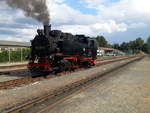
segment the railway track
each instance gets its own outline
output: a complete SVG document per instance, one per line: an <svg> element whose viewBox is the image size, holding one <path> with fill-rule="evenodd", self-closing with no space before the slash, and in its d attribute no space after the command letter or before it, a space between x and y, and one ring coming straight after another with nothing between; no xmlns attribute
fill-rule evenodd
<svg viewBox="0 0 150 113"><path fill-rule="evenodd" d="M98 56L97 61L99 61L112 60L114 59L121 58L124 56L118 56L109 57L105 56L107 57L103 56L105 57L99 57ZM124 57L128 57L129 56L125 56Z"/></svg>
<svg viewBox="0 0 150 113"><path fill-rule="evenodd" d="M21 67L27 66L27 64L18 64L16 65L10 65L4 66L0 66L0 69L10 68Z"/></svg>
<svg viewBox="0 0 150 113"><path fill-rule="evenodd" d="M15 65L12 65L0 66L0 75L7 74L15 73L22 72L26 72L27 70L27 64L19 64Z"/></svg>
<svg viewBox="0 0 150 113"><path fill-rule="evenodd" d="M4 71L0 71L0 75L4 75L5 74L9 75L13 73L14 73L27 72L29 70L27 69L15 69L17 70Z"/></svg>
<svg viewBox="0 0 150 113"><path fill-rule="evenodd" d="M137 57L132 59L131 59L115 67L113 67L110 69L106 70L102 73L101 74L97 74L90 76L86 78L84 78L78 81L76 81L60 88L56 89L48 94L45 95L26 102L25 103L10 107L10 108L5 109L2 113L24 112L24 113L28 112L35 113L33 112L40 113L46 113L46 112L48 109L56 104L58 103L56 102L62 101L70 95L76 92L81 90L81 88L86 87L92 83L96 81L103 76L114 71L123 67L128 64L138 60L142 59L142 57Z"/></svg>
<svg viewBox="0 0 150 113"><path fill-rule="evenodd" d="M19 69L19 68L21 68L21 67L27 67L27 64L7 65L7 66L0 66L0 75L4 75L7 74L7 75L10 75L10 74L15 73L17 74L17 73L20 73L20 72L28 72L28 69L27 68L24 68L24 69ZM114 59L122 58L122 56L120 57L120 56L117 56L112 58L107 58L107 59L97 59L98 63L99 61L114 60ZM18 69L17 69L18 68Z"/></svg>
<svg viewBox="0 0 150 113"><path fill-rule="evenodd" d="M0 89L7 89L23 85L27 84L32 83L46 79L52 78L56 77L56 75L50 74L46 76L44 76L34 77L34 78L30 76L16 79L15 80L3 81L5 82L0 82ZM115 62L128 59L131 58L133 58L133 56L131 57L126 57L114 59L109 60L99 61L97 62L96 66L99 66ZM62 74L66 73L70 73L70 71L67 72L59 73L59 75ZM83 69L78 69L75 71L79 71Z"/></svg>

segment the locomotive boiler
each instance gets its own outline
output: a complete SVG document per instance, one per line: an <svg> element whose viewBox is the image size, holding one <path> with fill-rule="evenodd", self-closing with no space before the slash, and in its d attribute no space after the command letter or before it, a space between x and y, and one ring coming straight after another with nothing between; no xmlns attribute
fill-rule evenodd
<svg viewBox="0 0 150 113"><path fill-rule="evenodd" d="M30 60L28 66L29 70L33 73L44 73L55 72L55 73L63 71L72 70L82 67L89 67L95 65L96 61L97 51L96 43L94 39L90 39L89 37L82 35L73 35L69 33L65 33L58 30L51 30L51 26L47 25L44 25L44 30L40 29L37 30L37 34L38 33L35 37L31 42L31 53L29 57Z"/></svg>

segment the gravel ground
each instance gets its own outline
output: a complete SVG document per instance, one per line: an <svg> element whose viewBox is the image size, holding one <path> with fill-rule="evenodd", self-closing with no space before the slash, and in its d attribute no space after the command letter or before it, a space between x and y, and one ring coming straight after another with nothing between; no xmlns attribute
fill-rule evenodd
<svg viewBox="0 0 150 113"><path fill-rule="evenodd" d="M121 69L117 72L115 72L106 76L108 78L105 78L97 84L73 96L67 100L59 104L49 111L49 113L150 113L150 58L146 58L138 62L132 64Z"/></svg>
<svg viewBox="0 0 150 113"><path fill-rule="evenodd" d="M9 81L9 80L13 80L25 77L28 77L32 75L30 72L16 72L18 73L14 73L7 75L0 75L0 82Z"/></svg>
<svg viewBox="0 0 150 113"><path fill-rule="evenodd" d="M126 62L130 60L125 60L123 61L117 62L110 64L104 65L99 67L95 67L90 69L77 72L76 72L69 74L64 75L59 77L51 78L53 79L48 79L41 81L19 87L14 88L12 89L4 90L0 90L0 110L4 109L6 107L14 105L24 101L26 101L30 99L34 98L38 96L40 96L54 90L55 89L59 88L68 84L82 79L86 77L91 76L98 73L102 73L103 72L107 70L105 69L109 69L116 66L120 66L121 64Z"/></svg>

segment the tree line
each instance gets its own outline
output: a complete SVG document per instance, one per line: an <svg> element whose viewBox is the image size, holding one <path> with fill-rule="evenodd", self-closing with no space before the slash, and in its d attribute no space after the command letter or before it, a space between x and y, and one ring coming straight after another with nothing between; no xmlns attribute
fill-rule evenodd
<svg viewBox="0 0 150 113"><path fill-rule="evenodd" d="M126 53L131 54L137 54L142 51L143 52L150 54L150 35L147 40L148 41L143 42L145 41L140 37L132 41L126 42L124 42L120 44L117 43L113 44L109 44L105 37L103 36L96 36L98 37L94 37L96 38L97 46L100 47L108 47L120 50Z"/></svg>

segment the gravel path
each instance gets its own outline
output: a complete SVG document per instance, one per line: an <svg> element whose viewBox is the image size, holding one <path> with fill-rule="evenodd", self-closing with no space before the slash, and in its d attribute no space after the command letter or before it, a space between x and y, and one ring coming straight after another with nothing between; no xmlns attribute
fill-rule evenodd
<svg viewBox="0 0 150 113"><path fill-rule="evenodd" d="M138 62L134 63L127 67L125 67L119 71L108 75L107 78L106 78L97 84L82 92L78 94L73 96L69 99L59 104L54 108L48 111L50 112L47 113L150 113L150 58L146 58Z"/></svg>

